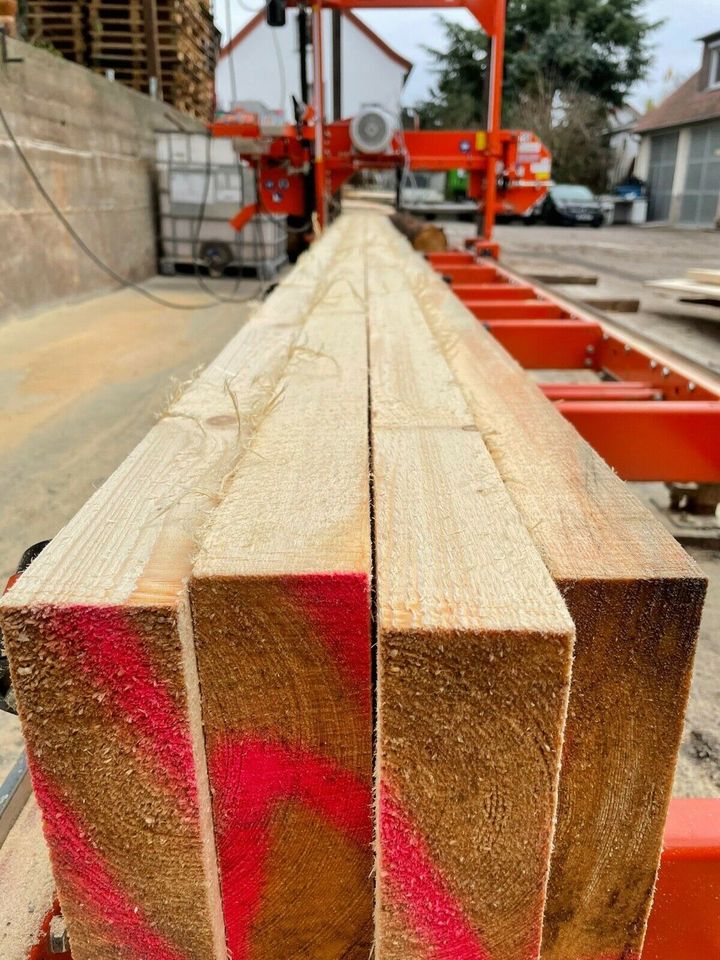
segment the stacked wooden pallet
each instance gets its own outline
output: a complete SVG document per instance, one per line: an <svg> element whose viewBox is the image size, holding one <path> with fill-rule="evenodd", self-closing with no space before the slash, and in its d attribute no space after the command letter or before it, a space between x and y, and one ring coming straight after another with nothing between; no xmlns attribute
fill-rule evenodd
<svg viewBox="0 0 720 960"><path fill-rule="evenodd" d="M67 3L60 0L30 0L28 7L30 34L34 40L47 43L66 57L102 73L112 71L116 80L143 92L149 92L152 57L146 32L146 0L127 0L121 3L110 0L87 0L81 3ZM220 34L213 21L211 7L202 0L156 0L158 47L158 79L165 101L200 119L211 119L214 106L214 75L220 47Z"/></svg>
<svg viewBox="0 0 720 960"><path fill-rule="evenodd" d="M202 119L211 118L214 102L214 76L219 50L219 32L214 24L210 8L199 0L157 0L158 46L161 82L165 99L177 107ZM148 48L145 29L145 0L130 0L124 3L115 3L104 0L89 0L89 63L99 71L114 70L116 78L138 89L148 89Z"/></svg>
<svg viewBox="0 0 720 960"><path fill-rule="evenodd" d="M87 46L86 25L84 4L65 0L30 0L27 5L28 38L33 43L48 47L60 53L65 58L80 64L85 64Z"/></svg>
<svg viewBox="0 0 720 960"><path fill-rule="evenodd" d="M364 960L373 946L380 960L522 960L639 957L652 893L704 589L694 565L384 217L341 217L0 603L33 776L75 960L250 960L302 956Z"/></svg>

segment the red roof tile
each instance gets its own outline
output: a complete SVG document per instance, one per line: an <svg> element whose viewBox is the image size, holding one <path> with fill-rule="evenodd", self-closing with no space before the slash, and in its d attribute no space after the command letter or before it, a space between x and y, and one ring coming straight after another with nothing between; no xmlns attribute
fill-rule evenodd
<svg viewBox="0 0 720 960"><path fill-rule="evenodd" d="M635 128L636 132L643 133L663 128L679 126L720 117L720 89L700 89L700 70L678 89L640 119Z"/></svg>

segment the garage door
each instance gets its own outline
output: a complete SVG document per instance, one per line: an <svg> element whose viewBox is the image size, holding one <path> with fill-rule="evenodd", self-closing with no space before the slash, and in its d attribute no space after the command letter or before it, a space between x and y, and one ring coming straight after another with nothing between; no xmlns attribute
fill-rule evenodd
<svg viewBox="0 0 720 960"><path fill-rule="evenodd" d="M651 139L648 181L649 189L649 197L648 220L665 221L669 219L678 143L678 131L654 135Z"/></svg>
<svg viewBox="0 0 720 960"><path fill-rule="evenodd" d="M716 218L720 193L720 122L715 122L692 129L691 135L687 175L680 216L681 222L691 225L704 226L713 226Z"/></svg>

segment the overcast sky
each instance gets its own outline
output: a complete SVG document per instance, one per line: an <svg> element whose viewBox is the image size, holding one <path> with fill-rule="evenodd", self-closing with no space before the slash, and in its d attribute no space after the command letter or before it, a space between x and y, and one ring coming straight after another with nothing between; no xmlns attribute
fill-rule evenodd
<svg viewBox="0 0 720 960"><path fill-rule="evenodd" d="M720 0L646 0L646 10L648 18L667 21L654 34L654 49L655 61L647 82L639 85L629 98L642 110L649 98L660 99L664 90L664 76L670 67L676 75L687 76L699 67L700 47L693 41L698 37L720 28ZM412 10L412 29L408 30L409 11L365 11L359 14L381 37L415 65L405 92L405 102L410 105L424 98L433 82L431 63L422 45L437 46L443 44L435 13L422 10ZM226 4L231 3L232 28L235 33L252 15L250 10L262 7L260 0L215 0L216 18L226 33ZM470 25L476 21L465 11L447 11L444 15Z"/></svg>

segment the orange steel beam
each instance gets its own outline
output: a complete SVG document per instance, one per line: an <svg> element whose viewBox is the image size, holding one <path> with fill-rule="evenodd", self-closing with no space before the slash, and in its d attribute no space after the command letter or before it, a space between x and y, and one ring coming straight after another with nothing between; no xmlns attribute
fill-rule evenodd
<svg viewBox="0 0 720 960"><path fill-rule="evenodd" d="M671 803L665 829L663 857L641 960L709 960L720 957L720 799L674 799Z"/></svg>
<svg viewBox="0 0 720 960"><path fill-rule="evenodd" d="M648 481L660 479L669 482L720 483L720 443L708 442L709 438L720 438L720 404L716 401L632 401L602 400L598 401L568 401L558 404L558 409L590 444L626 481Z"/></svg>
<svg viewBox="0 0 720 960"><path fill-rule="evenodd" d="M523 320L546 319L561 319L567 317L567 313L560 306L549 301L537 299L531 299L522 301L511 301L501 300L495 301L473 300L464 301L468 309L480 320L499 320L506 319Z"/></svg>
<svg viewBox="0 0 720 960"><path fill-rule="evenodd" d="M506 0L495 0L492 30L489 30L491 50L490 69L490 79L488 105L487 142L489 158L485 189L485 206L483 214L483 236L488 253L496 256L499 251L492 249L492 237L497 213L497 172L498 162L502 156L502 148L500 140L505 41Z"/></svg>
<svg viewBox="0 0 720 960"><path fill-rule="evenodd" d="M492 35L499 30L504 31L504 0L324 0L323 6L328 9L432 9L463 8L468 10L480 24L485 32ZM297 0L289 0L288 6L297 5Z"/></svg>
<svg viewBox="0 0 720 960"><path fill-rule="evenodd" d="M257 204L250 204L238 211L233 218L229 220L229 223L236 232L240 232L260 210Z"/></svg>
<svg viewBox="0 0 720 960"><path fill-rule="evenodd" d="M560 320L522 320L485 320L484 325L519 363L527 369L575 369L594 366L594 357L602 335L600 324L593 324L582 321Z"/></svg>
<svg viewBox="0 0 720 960"><path fill-rule="evenodd" d="M435 269L448 267L465 266L471 266L476 264L477 260L472 254L458 251L447 251L427 254L426 259Z"/></svg>
<svg viewBox="0 0 720 960"><path fill-rule="evenodd" d="M605 328L591 315L499 266L490 268L467 262L467 253L458 251L428 257L435 269L450 277L453 291L520 364L529 369L590 369L610 375L615 382L543 384L545 395L557 402L560 411L625 480L663 480L667 482L720 483L720 386L705 377L696 377L672 361Z"/></svg>
<svg viewBox="0 0 720 960"><path fill-rule="evenodd" d="M673 357L662 357L658 354L654 354L650 347L636 345L605 330L598 352L597 362L598 368L610 372L613 376L623 379L641 379L662 390L668 399L687 400L720 399L720 386L716 387L681 369L681 365L676 365Z"/></svg>
<svg viewBox="0 0 720 960"><path fill-rule="evenodd" d="M667 399L684 400L720 400L720 382L711 374L664 351L662 347L636 342L630 332L621 332L612 327L602 327L602 335L593 364L584 364L606 373L618 380L641 381L662 391ZM596 324L600 322L596 315L542 287L535 287L537 297L556 304L576 320ZM522 276L498 265L494 282L529 283Z"/></svg>
<svg viewBox="0 0 720 960"><path fill-rule="evenodd" d="M594 400L611 400L634 401L663 400L663 392L648 384L640 382L624 381L602 381L595 383L540 383L540 388L546 397L554 401L579 400L589 401Z"/></svg>
<svg viewBox="0 0 720 960"><path fill-rule="evenodd" d="M452 289L463 302L485 300L527 300L533 298L534 292L533 287L506 283L464 284L452 283Z"/></svg>
<svg viewBox="0 0 720 960"><path fill-rule="evenodd" d="M503 278L499 276L498 272L494 266L486 265L478 265L476 261L468 264L455 264L449 263L438 267L433 264L438 271L453 284L478 284L487 282L492 283L502 282Z"/></svg>

